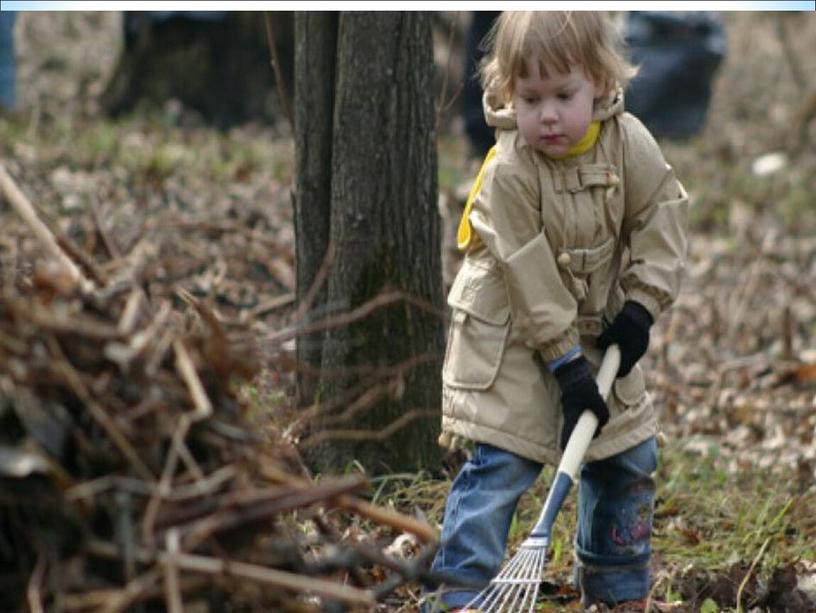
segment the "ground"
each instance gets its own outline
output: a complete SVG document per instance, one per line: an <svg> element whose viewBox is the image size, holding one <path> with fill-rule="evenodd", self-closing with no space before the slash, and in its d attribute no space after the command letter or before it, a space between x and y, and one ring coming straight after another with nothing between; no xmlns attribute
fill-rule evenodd
<svg viewBox="0 0 816 613"><path fill-rule="evenodd" d="M664 432L656 514L653 598L673 610L807 610L816 600L816 285L816 123L813 119L816 62L806 40L816 40L816 16L809 14L725 14L729 53L716 82L709 119L703 133L686 142L663 142L665 154L692 197L689 275L677 304L656 326L645 366ZM17 29L20 109L16 116L0 118L0 161L53 226L89 254L128 255L147 235L162 244L161 266L153 271L156 289L178 285L213 302L226 322L244 325L259 339L267 369L251 391L259 411L285 406L292 342L265 343L286 325L294 279L290 191L293 171L293 144L286 124L254 124L219 132L173 102L112 121L101 116L97 102L120 45L119 15L108 13L22 14ZM440 522L448 480L417 474L374 480L375 498L411 513L418 510L432 522ZM474 168L454 113L447 112L440 123L440 188L444 198L454 198ZM31 273L36 243L8 205L1 204L0 275L17 277ZM543 609L575 610L576 600L568 588L571 559L571 505L560 519L546 579L552 592ZM510 535L513 547L523 540L547 491L544 477L523 501ZM413 611L416 585L381 606L383 611Z"/></svg>

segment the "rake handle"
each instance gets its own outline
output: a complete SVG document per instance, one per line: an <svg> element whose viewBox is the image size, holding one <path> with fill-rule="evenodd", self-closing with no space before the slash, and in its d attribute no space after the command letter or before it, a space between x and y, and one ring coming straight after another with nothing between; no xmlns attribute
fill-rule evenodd
<svg viewBox="0 0 816 613"><path fill-rule="evenodd" d="M530 538L548 538L557 515L573 484L577 479L581 464L594 435L598 422L597 416L590 410L585 410L580 417L568 441L544 506ZM606 400L616 377L620 362L620 348L616 345L611 345L605 353L596 379L600 395Z"/></svg>
<svg viewBox="0 0 816 613"><path fill-rule="evenodd" d="M588 448L594 436L598 421L597 417L591 410L585 410L579 419L570 437L559 464L558 472L563 472L569 476L573 482L576 481L581 464ZM617 345L611 345L605 353L596 379L600 395L606 400L616 377L621 357L620 350Z"/></svg>

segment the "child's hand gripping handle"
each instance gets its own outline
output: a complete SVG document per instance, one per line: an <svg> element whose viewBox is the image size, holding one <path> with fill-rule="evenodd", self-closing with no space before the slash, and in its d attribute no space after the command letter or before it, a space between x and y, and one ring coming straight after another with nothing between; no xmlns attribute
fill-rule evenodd
<svg viewBox="0 0 816 613"><path fill-rule="evenodd" d="M578 475L581 464L595 433L598 422L598 418L592 410L584 410L571 434L546 500L536 524L526 542L530 546L548 546L553 525L560 509ZM617 344L612 344L606 351L596 381L600 396L605 400L616 377L622 355Z"/></svg>
<svg viewBox="0 0 816 613"><path fill-rule="evenodd" d="M570 437L563 454L557 471L565 473L575 482L583 459L592 440L599 420L592 411L586 409L581 416ZM621 355L618 345L611 345L606 351L596 379L600 395L606 399L615 380L620 363Z"/></svg>

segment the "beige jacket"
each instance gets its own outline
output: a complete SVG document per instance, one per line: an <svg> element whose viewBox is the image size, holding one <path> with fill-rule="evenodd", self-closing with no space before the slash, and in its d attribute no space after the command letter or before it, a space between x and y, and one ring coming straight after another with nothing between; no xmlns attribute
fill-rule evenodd
<svg viewBox="0 0 816 613"><path fill-rule="evenodd" d="M469 248L447 299L453 311L443 370L443 414L441 442L448 443L458 437L491 444L537 461L557 463L560 457L558 439L562 423L559 389L545 365L579 343L587 359L597 367L602 357L594 342L604 321L610 322L628 298L640 302L656 319L676 298L684 270L688 198L652 136L634 116L624 112L620 89L595 107L594 118L603 122L595 147L582 155L561 160L549 159L527 145L517 130L514 110L497 106L490 96L484 96L487 123L496 128L497 154L485 165L482 185L468 219L478 238ZM587 460L606 458L642 442L657 432L656 418L638 365L627 377L616 380L608 401L611 419L589 448Z"/></svg>

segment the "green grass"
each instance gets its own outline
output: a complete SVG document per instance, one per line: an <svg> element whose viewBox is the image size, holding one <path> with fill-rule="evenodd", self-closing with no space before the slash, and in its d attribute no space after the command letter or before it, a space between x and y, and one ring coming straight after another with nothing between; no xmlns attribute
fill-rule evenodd
<svg viewBox="0 0 816 613"><path fill-rule="evenodd" d="M816 493L796 493L792 481L764 471L747 469L732 475L721 467L724 463L713 448L706 457L669 447L665 449L659 470L659 496L657 510L655 549L661 552L668 563L684 564L691 563L700 564L711 570L726 569L736 561L751 562L766 539L770 542L761 561L761 568L767 572L780 565L800 559L816 559L816 518L811 511L816 505Z"/></svg>
<svg viewBox="0 0 816 613"><path fill-rule="evenodd" d="M736 473L726 470L727 461L714 446L704 455L683 450L678 443L663 446L656 478L658 488L652 548L660 562L663 578L656 583L652 598L668 602L682 602L692 608L709 612L734 610L733 603L719 603L709 598L695 599L682 573L692 567L709 572L712 576L725 575L736 565L746 570L756 558L756 573L765 580L777 569L802 559L816 560L816 492L800 493L795 491L795 482L765 470L745 468ZM380 478L375 486L377 502L411 513L414 508L422 509L431 524L441 524L450 480L430 480L426 475L400 475ZM570 585L572 565L572 544L575 522L575 492L568 499L556 523L547 570L547 580L559 585ZM543 504L553 471L548 467L533 487L523 496L510 529L509 554L513 554L520 543L530 532ZM575 610L568 605L553 604L548 610L561 611Z"/></svg>

